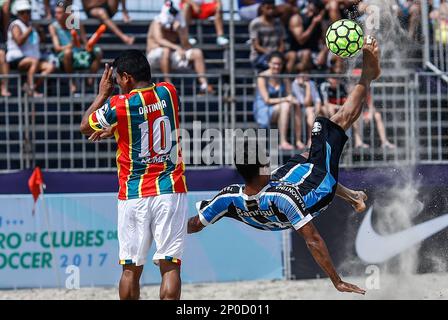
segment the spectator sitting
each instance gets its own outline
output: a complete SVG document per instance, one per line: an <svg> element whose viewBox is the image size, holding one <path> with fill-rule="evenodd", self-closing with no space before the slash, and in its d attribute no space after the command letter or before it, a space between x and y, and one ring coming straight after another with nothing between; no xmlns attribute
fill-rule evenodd
<svg viewBox="0 0 448 320"><path fill-rule="evenodd" d="M310 0L306 8L306 13L302 14L295 14L290 20L289 25L290 51L288 53L288 61L287 70L289 73L298 72L309 72L315 66L324 66L326 63L328 50L323 43L323 33L324 28L322 23L325 13L324 6L321 0Z"/></svg>
<svg viewBox="0 0 448 320"><path fill-rule="evenodd" d="M39 97L43 95L38 93L37 89L42 80L40 79L34 83L34 76L36 72L41 72L41 75L48 75L54 71L54 64L41 60L41 56L39 46L40 42L39 35L35 28L31 24L31 4L26 0L16 0L14 4L14 10L17 14L18 19L14 20L10 25L8 30L7 51L6 59L11 68L27 72L27 93L35 97Z"/></svg>
<svg viewBox="0 0 448 320"><path fill-rule="evenodd" d="M294 105L299 106L296 100L291 94L290 84L288 80L278 78L282 71L284 64L284 58L282 54L278 52L272 52L268 59L268 64L269 68L260 74L257 79L257 84L256 97L254 103L254 116L256 121L261 128L269 129L272 123L277 123L280 134L280 149L285 150L293 150L294 148L287 140L287 135L291 109Z"/></svg>
<svg viewBox="0 0 448 320"><path fill-rule="evenodd" d="M284 36L285 38L285 31L281 22L275 18L275 12L276 8L274 0L263 0L260 9L261 15L252 21L249 26L249 31L251 42L251 50L250 59L254 68L260 71L266 70L268 67L268 61L269 55L273 52L279 52L284 53L285 49Z"/></svg>
<svg viewBox="0 0 448 320"><path fill-rule="evenodd" d="M213 16L214 16L214 22L217 36L216 43L221 46L228 45L229 41L224 35L224 30L222 14L222 5L221 0L214 0L210 1L200 0L182 0L181 7L184 12L186 21L188 26L190 25L193 19L205 20ZM197 43L196 39L191 39L189 43L193 45Z"/></svg>
<svg viewBox="0 0 448 320"><path fill-rule="evenodd" d="M316 85L314 81L309 79L309 77L305 75L298 75L292 84L292 91L293 95L301 106L305 107L305 111L307 128L307 142L306 146L309 147L311 146L311 132L315 119L316 115L323 115L322 102ZM301 141L301 132L302 134L300 117L297 119L297 115L301 111L296 112L296 120L295 124L296 140L297 141L296 145L298 149L304 149L305 147Z"/></svg>
<svg viewBox="0 0 448 320"><path fill-rule="evenodd" d="M290 18L294 15L299 13L301 8L304 3L308 1L309 0L284 0L280 3L279 4L276 0L276 13L277 17L281 20L284 25L286 26L289 24Z"/></svg>
<svg viewBox="0 0 448 320"><path fill-rule="evenodd" d="M132 45L135 41L135 37L129 36L123 33L117 25L112 21L112 17L117 13L120 0L82 0L84 10L89 18L95 18L100 20L116 35L122 40L122 42L128 45ZM126 6L126 0L121 0L122 5L123 21L126 23L130 22L130 18L127 11Z"/></svg>
<svg viewBox="0 0 448 320"><path fill-rule="evenodd" d="M57 6L55 10L55 20L49 27L49 31L55 51L58 55L61 66L64 71L68 73L73 73L74 70L84 70L89 69L91 73L96 73L99 69L101 65L102 53L99 47L95 46L91 52L89 52L82 48L77 46L76 42L73 38L71 32L75 31L80 44L86 44L87 40L84 26L80 25L79 31L74 29L69 29L66 22L68 21L70 13L66 11L66 6L62 3ZM93 85L93 79L89 79L89 85ZM72 92L76 91L76 87L72 86Z"/></svg>
<svg viewBox="0 0 448 320"><path fill-rule="evenodd" d="M204 76L206 72L205 62L203 54L201 50L196 48L192 48L188 40L188 30L181 14L176 10L172 10L172 3L167 3L162 9L161 13L154 19L149 28L147 39L147 57L151 66L159 66L165 77L165 82L170 82L169 75L172 69L183 69L188 68L190 64L193 64L195 71L199 75L200 89L200 94L213 93L213 88Z"/></svg>

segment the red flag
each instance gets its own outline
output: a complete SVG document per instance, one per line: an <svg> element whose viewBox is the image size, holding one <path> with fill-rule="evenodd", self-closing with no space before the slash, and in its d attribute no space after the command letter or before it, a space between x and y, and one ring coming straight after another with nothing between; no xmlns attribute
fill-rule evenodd
<svg viewBox="0 0 448 320"><path fill-rule="evenodd" d="M43 179L42 173L39 167L36 167L33 172L28 181L28 185L31 193L32 193L34 201L33 210L33 216L35 211L35 206L44 184Z"/></svg>

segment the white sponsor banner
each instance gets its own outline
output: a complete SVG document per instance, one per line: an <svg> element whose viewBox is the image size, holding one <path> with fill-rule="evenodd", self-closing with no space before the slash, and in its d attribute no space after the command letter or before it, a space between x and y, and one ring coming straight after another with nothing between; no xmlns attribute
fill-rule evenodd
<svg viewBox="0 0 448 320"><path fill-rule="evenodd" d="M45 203L48 210L48 223L46 217L42 198L38 201L35 215L32 214L33 201L31 195L16 195L0 196L0 288L49 287L67 287L67 283L75 284L78 279L80 286L117 286L121 272L121 267L118 263L118 246L116 226L117 216L117 205L116 194L106 193L97 194L53 194L45 196ZM282 278L281 233L256 230L230 219L223 219L218 223L208 227L201 232L187 237L186 249L182 264L182 276L184 282L207 282ZM158 268L149 262L143 271L142 284L160 283L160 274ZM213 197L213 192L192 192L188 194L189 202L189 214L194 216L196 201ZM152 247L148 259L155 252Z"/></svg>

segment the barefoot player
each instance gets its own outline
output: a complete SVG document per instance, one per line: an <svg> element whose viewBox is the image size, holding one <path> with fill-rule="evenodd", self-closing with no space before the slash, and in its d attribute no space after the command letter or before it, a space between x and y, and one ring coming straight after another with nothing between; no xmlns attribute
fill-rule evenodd
<svg viewBox="0 0 448 320"><path fill-rule="evenodd" d="M188 221L188 233L200 232L207 225L214 223L224 216L230 217L259 229L272 231L293 228L304 238L311 253L318 264L329 277L336 289L342 292L352 292L364 295L365 290L342 280L335 269L325 243L311 221L316 216L329 205L337 192L339 161L344 146L348 138L345 133L359 117L371 83L380 76L379 49L376 40L368 36L363 51L363 68L360 80L340 110L330 119L317 117L312 132L312 143L309 156L306 163L300 163L294 158L272 176L267 173L270 168L259 161L260 157L255 161L248 160L257 150L249 150L246 145L241 155L236 155L236 168L245 181L245 186L233 185L223 189L214 199L198 203L199 214ZM239 156L243 158L238 162Z"/></svg>

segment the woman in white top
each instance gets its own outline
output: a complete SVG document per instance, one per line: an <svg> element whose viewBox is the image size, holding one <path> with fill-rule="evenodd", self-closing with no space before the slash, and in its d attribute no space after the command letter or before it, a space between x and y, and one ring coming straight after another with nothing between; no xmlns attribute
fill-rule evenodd
<svg viewBox="0 0 448 320"><path fill-rule="evenodd" d="M36 90L42 80L34 81L34 77L35 73L39 72L43 75L51 74L54 70L54 64L41 60L40 49L39 47L40 43L39 35L36 30L31 24L31 6L28 1L21 0L17 0L14 8L17 13L18 18L11 23L8 29L7 50L8 48L6 59L9 64L11 69L15 69L21 71L27 71L27 76L28 94L37 97L42 96Z"/></svg>

